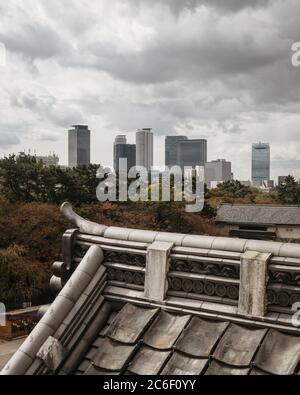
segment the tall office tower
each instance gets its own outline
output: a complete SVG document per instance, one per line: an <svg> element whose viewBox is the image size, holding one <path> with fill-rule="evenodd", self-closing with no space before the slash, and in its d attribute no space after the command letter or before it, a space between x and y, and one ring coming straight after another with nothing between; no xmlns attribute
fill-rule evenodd
<svg viewBox="0 0 300 395"><path fill-rule="evenodd" d="M118 171L119 161L118 152L118 146L121 145L126 145L127 143L127 139L126 135L119 135L115 138L114 145L114 157L113 159L114 163L114 167L115 171Z"/></svg>
<svg viewBox="0 0 300 395"><path fill-rule="evenodd" d="M90 164L91 140L91 133L88 126L82 125L74 125L73 129L69 130L69 166L71 168Z"/></svg>
<svg viewBox="0 0 300 395"><path fill-rule="evenodd" d="M127 145L127 140L126 136L118 136L115 140L114 147L114 168L116 172L119 172L120 168L120 159L127 159L127 166L128 172L131 168L136 166L136 145L128 144Z"/></svg>
<svg viewBox="0 0 300 395"><path fill-rule="evenodd" d="M181 168L188 167L196 168L198 166L204 167L207 162L207 140L203 139L190 139L186 140L182 140L178 141L177 151L178 157L178 164Z"/></svg>
<svg viewBox="0 0 300 395"><path fill-rule="evenodd" d="M136 165L144 167L150 171L152 166L153 166L153 136L152 129L142 129L137 132L136 137Z"/></svg>
<svg viewBox="0 0 300 395"><path fill-rule="evenodd" d="M205 166L205 181L209 188L217 186L218 185L213 185L216 184L221 183L232 180L232 164L224 159L219 159L214 161L206 163Z"/></svg>
<svg viewBox="0 0 300 395"><path fill-rule="evenodd" d="M174 166L178 166L179 165L178 156L178 142L182 140L187 140L187 136L167 136L165 140L165 166L170 168Z"/></svg>
<svg viewBox="0 0 300 395"><path fill-rule="evenodd" d="M256 143L252 145L252 182L262 182L270 179L270 145L267 143L263 143L259 142L261 143Z"/></svg>

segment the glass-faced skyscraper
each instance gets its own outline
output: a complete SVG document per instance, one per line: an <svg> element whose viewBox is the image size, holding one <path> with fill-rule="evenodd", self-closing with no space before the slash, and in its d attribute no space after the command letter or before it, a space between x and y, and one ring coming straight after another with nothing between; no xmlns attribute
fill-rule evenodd
<svg viewBox="0 0 300 395"><path fill-rule="evenodd" d="M127 140L126 136L122 135L116 137L114 145L114 168L116 172L119 172L120 168L120 160L123 159L127 159L127 169L128 171L132 168L136 166L136 145L131 144L127 144Z"/></svg>
<svg viewBox="0 0 300 395"><path fill-rule="evenodd" d="M91 153L91 133L88 126L82 125L74 125L73 129L69 130L69 166L71 168L90 164L91 156L90 151Z"/></svg>
<svg viewBox="0 0 300 395"><path fill-rule="evenodd" d="M258 182L263 181L270 180L270 145L267 143L263 143L259 142L261 143L256 143L252 145L252 181Z"/></svg>
<svg viewBox="0 0 300 395"><path fill-rule="evenodd" d="M178 153L178 143L182 140L187 140L187 136L167 136L165 140L165 166L171 168L174 166L179 166Z"/></svg>
<svg viewBox="0 0 300 395"><path fill-rule="evenodd" d="M189 139L187 140L182 140L178 141L177 152L178 160L178 164L182 169L185 167L190 167L195 168L199 166L204 167L207 162L207 139Z"/></svg>

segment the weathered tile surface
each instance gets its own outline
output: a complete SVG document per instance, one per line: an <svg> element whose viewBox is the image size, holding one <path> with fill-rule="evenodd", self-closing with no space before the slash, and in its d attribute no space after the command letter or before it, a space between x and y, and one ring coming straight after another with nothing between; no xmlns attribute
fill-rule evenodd
<svg viewBox="0 0 300 395"><path fill-rule="evenodd" d="M150 348L144 345L139 351L130 364L128 368L129 371L137 375L157 375L160 373L171 354L171 352L167 351L158 351Z"/></svg>
<svg viewBox="0 0 300 395"><path fill-rule="evenodd" d="M181 316L172 314L162 311L149 329L145 335L143 339L144 343L154 348L162 350L167 350L171 349L178 338L191 318L189 315L185 316Z"/></svg>
<svg viewBox="0 0 300 395"><path fill-rule="evenodd" d="M195 357L202 358L208 358L213 350L213 349L228 326L230 324L225 322L220 322L210 321L194 317L188 326L183 332L181 336L174 347L178 350L184 353Z"/></svg>
<svg viewBox="0 0 300 395"><path fill-rule="evenodd" d="M252 360L263 339L267 332L267 330L263 329L250 329L240 326L233 324L231 324L225 333L216 349L213 356L217 360L226 364L238 367L246 367L250 366Z"/></svg>
<svg viewBox="0 0 300 395"><path fill-rule="evenodd" d="M300 361L300 338L295 336L284 334L274 330L270 330L263 343L255 359L255 365L263 370L272 374L281 375L289 375L294 374L297 367Z"/></svg>
<svg viewBox="0 0 300 395"><path fill-rule="evenodd" d="M201 359L191 358L182 354L175 352L172 356L163 370L161 375L200 375L206 368L208 364L208 359Z"/></svg>
<svg viewBox="0 0 300 395"><path fill-rule="evenodd" d="M147 309L132 305L133 304L127 304L120 312L111 323L106 335L112 339L121 342L131 344L135 344L140 338L146 329L151 323L154 318L158 312L158 309Z"/></svg>
<svg viewBox="0 0 300 395"><path fill-rule="evenodd" d="M216 361L213 361L207 370L205 374L206 375L210 375L214 376L221 375L225 376L232 375L248 375L250 369L248 368L239 368L223 364Z"/></svg>

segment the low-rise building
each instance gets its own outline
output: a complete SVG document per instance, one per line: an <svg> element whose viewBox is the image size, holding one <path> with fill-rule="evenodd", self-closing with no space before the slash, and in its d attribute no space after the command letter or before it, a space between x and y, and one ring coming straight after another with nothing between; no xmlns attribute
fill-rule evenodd
<svg viewBox="0 0 300 395"><path fill-rule="evenodd" d="M300 239L300 206L265 205L230 204L223 204L219 206L216 221L216 223L224 228L228 231L228 235L232 237L259 239Z"/></svg>
<svg viewBox="0 0 300 395"><path fill-rule="evenodd" d="M5 314L4 324L0 326L0 339L4 339L11 340L27 336L33 329L39 321L38 312L40 307L32 307L24 309L7 312Z"/></svg>

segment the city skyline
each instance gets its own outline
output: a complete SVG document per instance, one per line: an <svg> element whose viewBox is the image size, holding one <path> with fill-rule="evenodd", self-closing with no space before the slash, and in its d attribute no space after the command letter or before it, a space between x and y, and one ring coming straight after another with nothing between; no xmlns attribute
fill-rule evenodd
<svg viewBox="0 0 300 395"><path fill-rule="evenodd" d="M289 173L300 179L299 138L300 70L291 64L292 44L300 39L299 19L300 5L296 0L279 1L244 1L239 5L231 1L177 1L113 0L73 2L72 7L55 0L51 4L38 0L24 2L12 0L1 13L0 42L6 47L6 62L0 65L0 83L0 156L35 148L42 155L48 154L49 146L60 156L62 165L67 165L67 141L64 129L73 123L88 124L94 134L91 155L92 162L112 166L111 142L122 129L133 142L135 131L142 125L150 125L157 135L154 149L156 166L164 162L164 135L183 134L192 139L200 136L210 141L210 160L225 157L234 164L234 172L239 179L249 179L251 162L251 141L268 141L272 146L272 179Z"/></svg>
<svg viewBox="0 0 300 395"><path fill-rule="evenodd" d="M164 136L165 149L165 155L163 163L150 165L153 161L154 157L155 134L151 128L138 129L135 133L135 143L128 143L128 134L118 134L113 142L112 166L94 162L90 159L90 155L92 143L92 135L88 125L72 125L73 129L68 129L68 166L61 163L60 159L53 150L49 155L37 155L36 149L34 149L34 156L49 163L49 157L52 164L64 167L74 167L79 165L92 163L118 170L118 159L127 159L128 170L137 164L138 159L137 146L142 144L145 151L143 155L147 152L147 157L140 158L140 165L150 169L152 167L161 169L174 166L188 167L198 166L199 157L189 163L183 163L178 156L180 149L180 143L202 143L200 147L200 157L206 158L200 166L206 167L208 164L212 169L205 169L208 175L209 182L221 181L222 176L219 175L223 172L223 181L229 181L229 172L233 177L235 174L232 170L234 165L229 159L209 158L208 141L204 139L188 139L185 135L169 136ZM252 183L257 186L264 181L269 181L275 183L278 179L287 177L289 174L297 180L294 173L287 173L278 175L276 179L271 177L272 170L271 151L271 147L269 143L251 143L250 176L244 179L236 177L232 178L245 183ZM77 165L75 155L69 153L76 149L82 150L84 147L85 155L84 164L79 157ZM80 144L75 141L72 135L79 132L88 132L87 136L81 136ZM267 158L262 157L254 152L262 148L267 149ZM212 180L211 176L215 171L218 176L216 180ZM262 158L266 162L263 169L260 168ZM137 136L142 135L150 135L151 139L141 136L143 141ZM26 150L22 150L19 154L26 154ZM267 174L263 176L259 175L260 171ZM28 155L31 155L31 149L28 149ZM195 149L192 155L197 156ZM172 156L170 150L175 150ZM54 164L52 156L56 158ZM177 164L173 161L177 158ZM8 155L15 155L15 152ZM277 185L281 183L277 181ZM230 164L230 171L228 166Z"/></svg>

